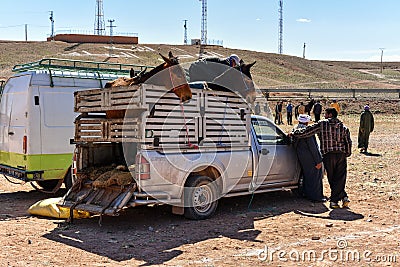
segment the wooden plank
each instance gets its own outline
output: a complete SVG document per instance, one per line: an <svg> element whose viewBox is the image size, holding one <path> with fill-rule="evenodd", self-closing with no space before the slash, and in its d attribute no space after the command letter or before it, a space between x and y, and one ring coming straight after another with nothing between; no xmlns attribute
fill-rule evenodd
<svg viewBox="0 0 400 267"><path fill-rule="evenodd" d="M100 125L79 125L76 127L80 130L78 131L88 131L101 130L102 128L102 126Z"/></svg>
<svg viewBox="0 0 400 267"><path fill-rule="evenodd" d="M117 92L113 93L110 95L112 99L127 98L133 98L138 96L138 91L128 91L126 92Z"/></svg>
<svg viewBox="0 0 400 267"><path fill-rule="evenodd" d="M79 131L78 136L82 138L82 137L87 136L93 137L98 136L100 137L103 136L101 131L97 132L80 132Z"/></svg>

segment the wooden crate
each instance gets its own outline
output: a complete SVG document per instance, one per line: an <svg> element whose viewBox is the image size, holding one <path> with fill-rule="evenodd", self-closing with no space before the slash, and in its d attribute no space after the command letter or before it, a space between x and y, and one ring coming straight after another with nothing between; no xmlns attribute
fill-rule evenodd
<svg viewBox="0 0 400 267"><path fill-rule="evenodd" d="M82 91L75 94L76 111L95 114L104 113L110 110L126 110L127 118L109 119L102 117L87 115L79 117L76 121L75 141L80 142L138 142L150 148L169 148L186 147L190 144L207 147L230 146L242 146L248 144L248 131L250 123L250 109L246 102L235 92L215 91L204 89L192 89L192 100L186 103L181 103L179 98L172 91L166 91L164 87L151 85L142 85L134 88L123 87Z"/></svg>
<svg viewBox="0 0 400 267"><path fill-rule="evenodd" d="M116 119L108 119L104 118L92 117L88 115L88 116L80 118L75 121L75 142L80 142L140 142L141 138L141 134L139 124L137 118L129 119L124 118Z"/></svg>
<svg viewBox="0 0 400 267"><path fill-rule="evenodd" d="M141 107L141 103L140 86L131 86L129 87L118 87L99 89L87 90L75 92L75 112L103 112L111 110L125 110L129 108L129 105L132 105L132 108L137 108Z"/></svg>

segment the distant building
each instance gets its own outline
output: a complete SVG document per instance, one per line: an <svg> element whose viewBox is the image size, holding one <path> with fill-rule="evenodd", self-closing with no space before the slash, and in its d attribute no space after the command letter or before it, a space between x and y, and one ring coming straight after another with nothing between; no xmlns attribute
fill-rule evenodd
<svg viewBox="0 0 400 267"><path fill-rule="evenodd" d="M191 39L191 45L200 45L201 44L201 40L199 39Z"/></svg>
<svg viewBox="0 0 400 267"><path fill-rule="evenodd" d="M57 34L53 37L55 38L49 37L48 36L47 41L52 41L52 39L56 41L61 41L69 43L110 43L112 37L112 43L117 44L138 44L138 37L136 36L121 36L115 35L117 36L98 35L76 34Z"/></svg>

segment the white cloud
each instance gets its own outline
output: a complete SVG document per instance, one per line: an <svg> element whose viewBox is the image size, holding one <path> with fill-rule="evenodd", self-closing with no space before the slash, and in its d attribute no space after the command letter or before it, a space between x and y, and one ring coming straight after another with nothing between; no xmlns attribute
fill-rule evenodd
<svg viewBox="0 0 400 267"><path fill-rule="evenodd" d="M304 18L299 18L301 19L297 19L296 21L302 23L309 23L312 21L310 19Z"/></svg>
<svg viewBox="0 0 400 267"><path fill-rule="evenodd" d="M257 18L256 21L261 21L261 19L259 18Z"/></svg>

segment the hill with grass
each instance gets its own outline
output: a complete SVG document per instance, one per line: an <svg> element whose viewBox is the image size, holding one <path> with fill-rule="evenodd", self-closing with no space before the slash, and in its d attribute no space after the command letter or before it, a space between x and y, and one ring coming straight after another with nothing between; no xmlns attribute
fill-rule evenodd
<svg viewBox="0 0 400 267"><path fill-rule="evenodd" d="M226 57L233 53L238 54L246 63L257 62L252 69L253 79L259 88L400 88L400 62L384 62L382 74L380 62L350 62L309 60L298 57L245 50L231 49L218 46L207 46L205 52L205 56L216 57ZM55 58L136 64L143 65L158 65L162 60L158 54L162 53L166 56L170 50L175 55L179 56L181 64L188 64L198 58L199 46L191 45L145 44L133 45L115 45L111 47L107 44L75 44L60 42L22 42L0 41L0 78L5 79L13 75L12 70L13 65L36 61L45 58Z"/></svg>

